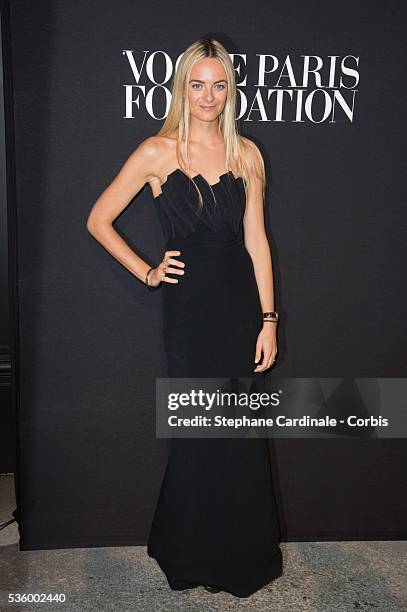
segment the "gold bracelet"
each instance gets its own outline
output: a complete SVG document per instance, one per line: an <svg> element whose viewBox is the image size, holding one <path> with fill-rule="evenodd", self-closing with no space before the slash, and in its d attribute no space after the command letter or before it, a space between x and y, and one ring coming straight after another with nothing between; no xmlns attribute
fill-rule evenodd
<svg viewBox="0 0 407 612"><path fill-rule="evenodd" d="M147 285L148 289L153 289L153 287L149 285L148 280L148 279L150 272L155 268L151 267L150 267L146 274L145 283Z"/></svg>
<svg viewBox="0 0 407 612"><path fill-rule="evenodd" d="M279 317L279 316L277 311L272 311L270 312L264 312L263 315L263 322L273 322L277 324Z"/></svg>

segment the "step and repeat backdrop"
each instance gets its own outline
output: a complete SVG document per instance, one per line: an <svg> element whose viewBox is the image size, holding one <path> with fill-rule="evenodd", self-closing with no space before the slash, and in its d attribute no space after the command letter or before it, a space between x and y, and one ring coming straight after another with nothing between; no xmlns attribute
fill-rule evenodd
<svg viewBox="0 0 407 612"><path fill-rule="evenodd" d="M266 224L273 258L277 310L280 314L277 363L267 376L315 380L313 392L322 407L334 398L336 410L358 415L380 414L381 380L402 381L407 375L406 203L405 8L402 2L378 3L333 1L329 4L266 0L206 3L204 10L185 1L136 3L127 0L72 3L61 0L37 3L21 0L9 4L11 71L7 82L13 94L16 189L12 200L15 242L16 340L18 465L17 494L21 549L145 544L168 454L168 438L156 436L156 380L166 376L160 291L150 292L86 231L86 219L93 204L140 142L160 129L170 104L172 78L182 52L199 37L211 34L227 47L237 72L239 132L255 141L264 156L267 174ZM406 490L400 487L407 455L402 429L393 428L394 437L380 437L373 426L354 434L343 430L340 435L306 436L269 439L269 444L283 540L397 539L406 536ZM149 185L145 186L115 222L115 227L137 253L152 265L159 263L166 247Z"/></svg>

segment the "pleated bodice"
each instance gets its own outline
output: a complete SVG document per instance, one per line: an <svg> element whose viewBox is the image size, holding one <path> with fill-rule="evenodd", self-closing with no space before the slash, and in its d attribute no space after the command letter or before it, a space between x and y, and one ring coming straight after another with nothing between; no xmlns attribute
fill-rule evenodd
<svg viewBox="0 0 407 612"><path fill-rule="evenodd" d="M200 173L190 178L178 168L169 174L161 187L161 193L154 198L157 208L164 235L167 241L177 236L185 237L205 227L212 232L218 232L223 229L227 229L233 234L242 238L243 232L242 223L246 201L243 177L235 177L231 171L223 173L217 182L211 185ZM199 209L199 195L193 182L194 180L202 195L204 205Z"/></svg>

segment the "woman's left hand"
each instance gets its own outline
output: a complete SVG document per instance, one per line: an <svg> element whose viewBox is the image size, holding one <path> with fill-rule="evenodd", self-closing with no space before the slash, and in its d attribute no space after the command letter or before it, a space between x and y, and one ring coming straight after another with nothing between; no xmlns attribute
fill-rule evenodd
<svg viewBox="0 0 407 612"><path fill-rule="evenodd" d="M258 336L256 345L255 362L256 363L261 359L261 355L263 351L263 357L262 364L255 367L254 372L258 372L266 370L274 363L277 352L276 329L276 323L266 322L268 323L263 323L263 327Z"/></svg>

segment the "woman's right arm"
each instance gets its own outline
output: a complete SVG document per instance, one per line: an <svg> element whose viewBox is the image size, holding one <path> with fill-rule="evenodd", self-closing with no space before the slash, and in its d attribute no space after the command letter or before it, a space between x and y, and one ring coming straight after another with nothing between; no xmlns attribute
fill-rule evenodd
<svg viewBox="0 0 407 612"><path fill-rule="evenodd" d="M113 222L148 181L150 176L157 173L157 162L162 152L160 145L156 138L153 136L148 138L137 147L124 164L118 174L98 198L94 204L87 219L86 227L90 234L114 257L133 274L144 283L147 272L151 266L134 252L113 227ZM153 284L156 285L163 280L170 282L177 282L177 279L163 276L158 277L158 271L154 270L154 274L150 273L149 280L153 278ZM166 263L174 263L179 266L179 261L168 258L168 254L173 252L166 252L167 256ZM174 273L180 274L180 270Z"/></svg>

